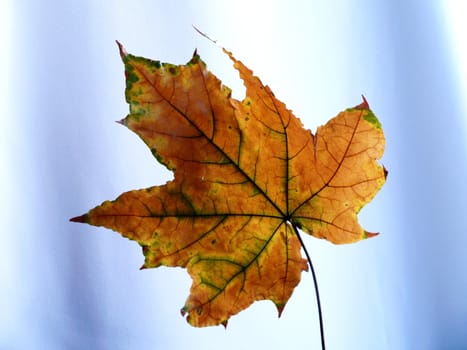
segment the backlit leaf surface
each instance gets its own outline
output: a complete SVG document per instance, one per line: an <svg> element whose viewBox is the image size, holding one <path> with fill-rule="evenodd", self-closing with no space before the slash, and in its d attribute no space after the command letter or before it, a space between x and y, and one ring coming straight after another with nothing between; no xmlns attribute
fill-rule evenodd
<svg viewBox="0 0 467 350"><path fill-rule="evenodd" d="M228 319L258 300L268 299L274 302L280 314L307 266L294 228L337 244L355 242L375 235L364 230L357 221L357 213L376 193L385 182L386 170L375 161L383 155L385 141L381 125L366 102L341 112L313 135L253 73L226 50L246 87L246 97L242 102L232 98L230 89L208 70L196 52L186 65L174 65L127 54L120 44L127 82L126 97L131 113L121 122L141 137L158 161L174 172L174 179L164 185L126 192L113 201L107 201L72 221L107 227L141 244L145 258L144 267L177 266L186 268L193 281L189 296L181 311L192 326L226 325Z"/></svg>

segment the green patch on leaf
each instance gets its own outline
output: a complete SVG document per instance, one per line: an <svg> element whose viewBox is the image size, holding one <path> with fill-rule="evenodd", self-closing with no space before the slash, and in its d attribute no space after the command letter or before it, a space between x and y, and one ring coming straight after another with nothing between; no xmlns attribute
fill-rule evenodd
<svg viewBox="0 0 467 350"><path fill-rule="evenodd" d="M382 127L381 123L379 121L375 115L371 110L367 110L363 118L365 120L371 124L377 129L381 129Z"/></svg>
<svg viewBox="0 0 467 350"><path fill-rule="evenodd" d="M125 68L126 84L127 91L132 89L133 85L140 80L139 79L139 78L135 71L134 66L133 66L130 64L125 64Z"/></svg>

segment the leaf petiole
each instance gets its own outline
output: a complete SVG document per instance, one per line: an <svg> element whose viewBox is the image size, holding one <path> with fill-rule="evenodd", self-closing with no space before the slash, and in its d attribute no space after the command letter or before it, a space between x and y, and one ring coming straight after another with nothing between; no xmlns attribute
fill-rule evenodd
<svg viewBox="0 0 467 350"><path fill-rule="evenodd" d="M325 350L325 343L324 332L323 319L320 298L319 291L316 274L310 256L297 228L295 224L292 223L292 226L297 237L305 253L312 276L313 280L316 298L318 311L320 329L321 345L322 350Z"/></svg>

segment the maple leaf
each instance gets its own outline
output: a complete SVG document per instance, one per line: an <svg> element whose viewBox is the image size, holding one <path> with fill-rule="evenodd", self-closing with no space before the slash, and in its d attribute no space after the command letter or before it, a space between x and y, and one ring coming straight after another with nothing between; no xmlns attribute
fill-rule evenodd
<svg viewBox="0 0 467 350"><path fill-rule="evenodd" d="M162 265L185 267L193 281L188 299L181 311L192 326L226 325L228 319L258 300L271 300L277 307L280 314L307 267L307 261L302 256L297 227L316 237L326 239L334 243L352 243L374 235L362 229L357 220L357 212L370 201L385 182L386 170L375 161L382 156L385 142L381 125L364 100L359 106L341 112L313 135L258 78L229 52L224 50L233 62L246 86L246 97L242 102L232 98L230 89L208 70L196 51L187 65L173 65L130 55L119 45L126 75L126 99L130 106L130 114L120 122L140 136L158 161L174 172L174 179L164 185L126 192L113 201L106 201L83 215L70 220L109 228L141 244L145 258L143 268L154 268Z"/></svg>

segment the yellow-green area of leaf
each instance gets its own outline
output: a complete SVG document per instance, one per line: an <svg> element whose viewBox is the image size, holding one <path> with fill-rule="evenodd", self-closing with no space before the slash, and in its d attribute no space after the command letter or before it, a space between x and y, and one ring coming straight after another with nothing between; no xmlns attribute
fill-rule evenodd
<svg viewBox="0 0 467 350"><path fill-rule="evenodd" d="M196 52L186 65L173 65L127 54L119 43L127 79L126 98L130 106L130 114L120 122L139 135L158 161L174 172L174 179L164 185L126 192L113 201L106 201L85 214L70 220L109 228L141 244L145 258L144 267L177 266L186 268L193 281L190 292L182 311L192 326L226 325L228 319L258 300L271 300L277 307L280 314L307 267L307 261L302 257L297 228L316 237L325 239L337 244L355 242L375 235L364 230L357 221L357 212L370 201L385 182L386 170L376 162L383 154L385 141L381 125L365 101L356 107L341 112L313 135L258 78L229 52L224 50L233 62L246 88L246 97L242 102L232 98L230 89L208 70Z"/></svg>

